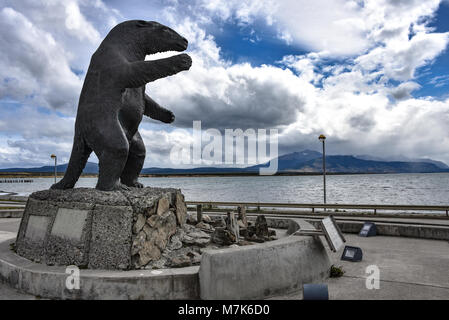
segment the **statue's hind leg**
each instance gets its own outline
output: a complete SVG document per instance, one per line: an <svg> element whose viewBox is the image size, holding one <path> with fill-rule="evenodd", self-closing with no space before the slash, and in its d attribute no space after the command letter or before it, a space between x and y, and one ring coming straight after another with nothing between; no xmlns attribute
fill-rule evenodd
<svg viewBox="0 0 449 320"><path fill-rule="evenodd" d="M103 191L118 190L124 187L119 181L119 179L125 166L128 156L129 148L129 144L123 131L119 124L114 124L112 127L110 123L107 131L96 132L90 136L94 150L99 160L99 176L96 188ZM101 126L104 128L107 126Z"/></svg>
<svg viewBox="0 0 449 320"><path fill-rule="evenodd" d="M144 162L146 153L145 146L138 130L130 142L128 158L120 179L123 184L130 187L135 187L142 188L144 185L138 182L138 177L143 167Z"/></svg>

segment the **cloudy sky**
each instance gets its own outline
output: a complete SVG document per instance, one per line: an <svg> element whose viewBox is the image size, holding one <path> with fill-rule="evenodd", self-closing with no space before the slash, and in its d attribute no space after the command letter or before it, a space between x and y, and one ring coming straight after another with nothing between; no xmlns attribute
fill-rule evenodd
<svg viewBox="0 0 449 320"><path fill-rule="evenodd" d="M173 166L168 162L171 147L189 140L178 130L192 128L192 120L202 120L202 128L279 129L279 154L306 149L321 150L317 136L323 132L327 137L327 148L331 154L368 154L379 156L429 157L449 163L449 0L442 0L189 0L135 0L131 1L107 0L0 0L0 167L51 165L50 153L56 153L62 163L68 161L72 144L74 122L79 95L91 56L110 29L119 22L131 19L155 20L171 27L188 39L193 65L189 71L148 84L146 92L162 105L176 113L176 121L169 125L147 119L139 127L147 148L146 166ZM93 155L90 161L97 161Z"/></svg>

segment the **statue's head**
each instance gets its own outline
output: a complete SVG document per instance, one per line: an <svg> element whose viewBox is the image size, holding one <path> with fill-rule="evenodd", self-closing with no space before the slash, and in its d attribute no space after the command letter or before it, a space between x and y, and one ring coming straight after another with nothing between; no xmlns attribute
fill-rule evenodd
<svg viewBox="0 0 449 320"><path fill-rule="evenodd" d="M120 42L139 46L139 49L144 51L145 54L152 54L169 51L183 51L187 49L188 41L172 29L155 21L133 20L129 20L119 24L110 31L108 37L119 38Z"/></svg>

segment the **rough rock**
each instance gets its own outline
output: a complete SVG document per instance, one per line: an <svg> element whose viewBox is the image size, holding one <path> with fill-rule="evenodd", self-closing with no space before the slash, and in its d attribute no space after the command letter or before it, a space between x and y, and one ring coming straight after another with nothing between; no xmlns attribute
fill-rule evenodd
<svg viewBox="0 0 449 320"><path fill-rule="evenodd" d="M189 224L196 225L198 223L196 213L188 212L187 215L186 222Z"/></svg>
<svg viewBox="0 0 449 320"><path fill-rule="evenodd" d="M202 222L210 224L212 221L212 220L209 215L203 214L202 217Z"/></svg>
<svg viewBox="0 0 449 320"><path fill-rule="evenodd" d="M196 227L204 231L208 232L212 232L214 231L214 227L213 227L209 224L204 222L200 222L196 224Z"/></svg>
<svg viewBox="0 0 449 320"><path fill-rule="evenodd" d="M167 267L167 263L168 259L163 256L162 255L159 259L153 262L146 265L144 269L162 269Z"/></svg>
<svg viewBox="0 0 449 320"><path fill-rule="evenodd" d="M238 220L241 221L243 229L248 227L248 223L246 215L246 208L244 206L240 206L237 208L238 216Z"/></svg>
<svg viewBox="0 0 449 320"><path fill-rule="evenodd" d="M236 242L236 238L234 234L230 231L227 229L223 227L216 227L214 232L212 233L211 238L211 242L221 245L228 245L232 244Z"/></svg>
<svg viewBox="0 0 449 320"><path fill-rule="evenodd" d="M189 245L194 245L202 247L206 246L210 241L211 237L206 233L201 230L195 230L197 231L192 231L184 235L181 240L184 244Z"/></svg>
<svg viewBox="0 0 449 320"><path fill-rule="evenodd" d="M240 230L241 229L246 229L247 227L242 220L237 220L237 222Z"/></svg>
<svg viewBox="0 0 449 320"><path fill-rule="evenodd" d="M201 230L197 230L199 231L193 231L188 233L188 237L189 236L193 238L205 238L207 239L211 237L208 234Z"/></svg>
<svg viewBox="0 0 449 320"><path fill-rule="evenodd" d="M158 260L161 256L161 252L159 248L152 242L146 242L143 244L143 248L139 251L139 266L143 266L147 264L149 263L147 262L154 260Z"/></svg>
<svg viewBox="0 0 449 320"><path fill-rule="evenodd" d="M143 231L141 231L135 238L132 244L132 247L131 254L134 255L138 254L139 251L142 250L144 245L146 241L146 233Z"/></svg>
<svg viewBox="0 0 449 320"><path fill-rule="evenodd" d="M245 240L240 240L239 243L240 247L241 246L251 245L255 243Z"/></svg>
<svg viewBox="0 0 449 320"><path fill-rule="evenodd" d="M140 232L144 226L146 221L146 219L144 215L142 214L138 214L137 217L137 219L133 227L133 232L136 234Z"/></svg>
<svg viewBox="0 0 449 320"><path fill-rule="evenodd" d="M217 227L226 227L226 222L224 218L222 217L218 217L218 219L212 221L212 226L216 228Z"/></svg>
<svg viewBox="0 0 449 320"><path fill-rule="evenodd" d="M226 229L232 233L236 240L237 242L239 238L239 227L238 225L236 216L234 212L229 212L227 213L226 224Z"/></svg>
<svg viewBox="0 0 449 320"><path fill-rule="evenodd" d="M167 198L165 196L158 201L157 209L156 214L157 212L157 215L161 216L169 210L169 206L170 204Z"/></svg>
<svg viewBox="0 0 449 320"><path fill-rule="evenodd" d="M175 201L176 211L177 221L180 226L182 226L186 223L187 215L187 208L184 200L184 196L182 194L178 193L176 195L176 203Z"/></svg>
<svg viewBox="0 0 449 320"><path fill-rule="evenodd" d="M260 215L256 218L255 227L255 232L256 236L261 237L269 237L268 226L266 219L264 215Z"/></svg>
<svg viewBox="0 0 449 320"><path fill-rule="evenodd" d="M255 234L250 235L252 236L247 236L245 239L245 240L258 243L262 243L266 241L265 240L263 237L259 237Z"/></svg>
<svg viewBox="0 0 449 320"><path fill-rule="evenodd" d="M180 267L186 267L191 265L192 263L190 258L186 255L179 255L181 256L176 256L171 259L169 263L171 267L179 268Z"/></svg>
<svg viewBox="0 0 449 320"><path fill-rule="evenodd" d="M176 234L171 237L169 242L166 247L169 250L176 250L182 248L182 244L181 237L179 234Z"/></svg>

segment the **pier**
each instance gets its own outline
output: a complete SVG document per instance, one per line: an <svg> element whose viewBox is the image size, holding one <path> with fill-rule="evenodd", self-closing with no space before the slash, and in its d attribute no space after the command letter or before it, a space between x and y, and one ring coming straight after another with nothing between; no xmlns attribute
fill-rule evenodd
<svg viewBox="0 0 449 320"><path fill-rule="evenodd" d="M21 178L0 178L0 183L33 183L34 181L33 179Z"/></svg>

